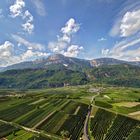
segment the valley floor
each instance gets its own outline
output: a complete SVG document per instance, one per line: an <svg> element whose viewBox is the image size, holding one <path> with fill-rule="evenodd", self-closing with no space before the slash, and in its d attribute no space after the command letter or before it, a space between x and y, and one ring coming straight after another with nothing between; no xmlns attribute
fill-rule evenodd
<svg viewBox="0 0 140 140"><path fill-rule="evenodd" d="M83 86L58 88L38 90L19 91L15 90L0 90L0 138L10 140L50 140L57 140L69 139L74 140L79 139L110 140L119 140L123 139L134 140L140 137L140 105L139 101L140 97L140 88L129 88L115 87L104 85L85 85Z"/></svg>

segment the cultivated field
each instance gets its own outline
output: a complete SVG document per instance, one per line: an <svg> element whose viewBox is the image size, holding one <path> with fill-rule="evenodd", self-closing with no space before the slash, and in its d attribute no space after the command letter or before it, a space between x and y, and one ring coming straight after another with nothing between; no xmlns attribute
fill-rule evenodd
<svg viewBox="0 0 140 140"><path fill-rule="evenodd" d="M54 90L44 90L36 92L36 91L28 91L22 96L17 96L16 90L15 93L13 91L6 94L6 96L3 95L0 99L1 100L0 105L0 120L4 122L4 127L1 123L0 125L2 128L0 132L0 137L3 137L9 140L12 139L20 139L20 137L24 136L24 139L28 139L33 137L37 137L42 140L42 136L47 137L46 139L63 139L64 137L68 137L72 139L76 138L77 140L81 135L82 131L84 124L84 123L88 109L88 104L87 104L80 102L79 97L79 92L76 96L75 94L74 96L75 90L74 88L71 92L66 89L56 89ZM2 131L4 130L3 127L7 131ZM38 135L41 134L41 136ZM35 132L35 136L34 135Z"/></svg>
<svg viewBox="0 0 140 140"><path fill-rule="evenodd" d="M90 119L90 128L91 134L94 138L96 140L118 140L129 139L134 140L130 138L135 134L133 134L134 132L139 130L140 125L140 121L136 120L133 119L122 115L111 112L100 108L99 107L94 117ZM136 136L136 137L140 136L138 133Z"/></svg>
<svg viewBox="0 0 140 140"><path fill-rule="evenodd" d="M101 93L96 99L95 104L98 106L112 110L112 111L127 115L129 115L131 117L138 119L140 118L140 112L139 114L140 108L140 88L127 88L111 87L107 87L109 88L104 87L104 89Z"/></svg>
<svg viewBox="0 0 140 140"><path fill-rule="evenodd" d="M90 118L88 124L89 132L87 132L91 139L100 140L120 140L127 139L131 140L139 138L139 132L140 122L138 119L140 109L139 107L140 89L132 89L111 87L95 85L88 85L84 86L70 87L49 89L37 90L22 91L10 90L0 90L0 138L4 138L8 140L60 140L69 139L74 140L79 139L84 137L84 128L85 122L87 115L90 110L89 106L91 106L92 112L91 110Z"/></svg>

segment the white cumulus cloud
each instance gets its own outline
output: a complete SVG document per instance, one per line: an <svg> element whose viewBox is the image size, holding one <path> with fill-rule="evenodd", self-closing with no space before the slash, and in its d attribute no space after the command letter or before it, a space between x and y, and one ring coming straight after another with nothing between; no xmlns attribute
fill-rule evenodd
<svg viewBox="0 0 140 140"><path fill-rule="evenodd" d="M30 50L27 50L26 52L20 55L21 61L32 60L34 60L40 57L46 57L50 54L48 53L42 52Z"/></svg>
<svg viewBox="0 0 140 140"><path fill-rule="evenodd" d="M23 51L23 52L19 54L15 54L15 52L17 49L15 45L9 41L5 41L4 43L0 45L0 54L1 52L0 59L0 67L6 67L6 66L22 62L27 61L34 60L38 58L46 57L50 54L49 53L40 51L40 50L31 49L29 48L33 46L28 46L30 47L25 50L27 51ZM32 44L28 44L28 41L26 41L27 45L34 45Z"/></svg>
<svg viewBox="0 0 140 140"><path fill-rule="evenodd" d="M59 42L63 42L70 43L71 41L71 37L65 34L64 33L62 37L57 36Z"/></svg>
<svg viewBox="0 0 140 140"><path fill-rule="evenodd" d="M75 20L76 19L70 18L66 23L64 27L62 27L60 32L63 34L61 36L57 36L57 41L51 42L48 43L48 47L50 51L54 53L58 53L62 54L66 56L76 57L80 52L82 49L83 51L83 47L82 47L78 45L74 45L71 43L73 34L77 33L78 32L80 28L80 24L76 23Z"/></svg>
<svg viewBox="0 0 140 140"><path fill-rule="evenodd" d="M62 41L57 41L59 42L49 42L48 47L49 50L54 53L59 53L63 54L65 49L67 48L67 43L66 43Z"/></svg>
<svg viewBox="0 0 140 140"><path fill-rule="evenodd" d="M112 36L116 36L119 35L121 37L128 37L132 36L136 34L140 31L140 15L139 17L140 13L140 1L136 2L132 3L132 2L125 7L119 14L117 19L116 19L114 24L110 32L111 37Z"/></svg>
<svg viewBox="0 0 140 140"><path fill-rule="evenodd" d="M139 30L140 32L140 8L139 10L135 10L131 12L126 12L121 21L120 29L121 35L121 36L126 37L134 34L138 32Z"/></svg>
<svg viewBox="0 0 140 140"><path fill-rule="evenodd" d="M63 34L71 35L71 34L75 33L80 29L80 25L76 23L74 19L72 18L71 17L65 25L66 26L62 28L61 31Z"/></svg>
<svg viewBox="0 0 140 140"><path fill-rule="evenodd" d="M1 52L0 58L5 57L8 59L8 56L9 58L12 54L14 45L10 42L9 41L5 41L4 44L0 45L0 54Z"/></svg>
<svg viewBox="0 0 140 140"><path fill-rule="evenodd" d="M101 51L102 55L107 56L109 54L110 50L108 49L102 49Z"/></svg>
<svg viewBox="0 0 140 140"><path fill-rule="evenodd" d="M14 40L18 42L18 44L20 44L21 46L21 44L25 46L30 50L37 50L42 51L40 50L45 50L45 46L41 44L37 43L30 42L23 38L17 35L13 34L12 37Z"/></svg>
<svg viewBox="0 0 140 140"><path fill-rule="evenodd" d="M76 57L81 51L82 49L83 51L83 47L81 45L80 47L77 45L71 45L71 47L70 45L65 53L64 51L64 55L70 57Z"/></svg>
<svg viewBox="0 0 140 140"><path fill-rule="evenodd" d="M23 19L25 19L29 22L32 22L33 21L33 17L31 13L27 10L26 10L23 16Z"/></svg>
<svg viewBox="0 0 140 140"><path fill-rule="evenodd" d="M14 44L13 44L9 41L5 41L4 43L0 45L0 54L1 52L0 59L0 66L2 67L12 64L16 61L16 58L12 56L14 56Z"/></svg>
<svg viewBox="0 0 140 140"><path fill-rule="evenodd" d="M22 23L23 30L29 33L30 34L33 32L34 28L33 19L34 19L31 13L27 10L26 10L22 18L27 21L23 24Z"/></svg>
<svg viewBox="0 0 140 140"><path fill-rule="evenodd" d="M30 35L32 33L34 29L34 25L32 23L28 22L27 22L23 24L22 23L23 30L29 33Z"/></svg>
<svg viewBox="0 0 140 140"><path fill-rule="evenodd" d="M25 4L24 0L16 0L14 4L10 6L9 10L10 9L11 16L14 18L18 16L21 16L23 11L24 6L25 8Z"/></svg>
<svg viewBox="0 0 140 140"><path fill-rule="evenodd" d="M29 11L24 9L25 5L25 1L23 0L16 0L14 4L10 6L9 10L10 8L10 11L11 17L15 18L17 17L21 17L21 19L25 22L21 24L21 26L23 30L24 31L30 34L33 32L34 28L33 20L34 20L33 16Z"/></svg>

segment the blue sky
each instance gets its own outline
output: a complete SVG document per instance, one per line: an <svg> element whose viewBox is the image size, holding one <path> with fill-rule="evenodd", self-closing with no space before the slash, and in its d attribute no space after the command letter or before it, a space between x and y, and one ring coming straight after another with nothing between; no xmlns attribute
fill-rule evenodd
<svg viewBox="0 0 140 140"><path fill-rule="evenodd" d="M34 60L39 58L46 57L54 53L60 53L66 56L83 58L86 59L90 59L102 57L111 57L124 60L139 61L140 59L140 0L73 0L6 0L0 2L0 66L5 66L20 62Z"/></svg>

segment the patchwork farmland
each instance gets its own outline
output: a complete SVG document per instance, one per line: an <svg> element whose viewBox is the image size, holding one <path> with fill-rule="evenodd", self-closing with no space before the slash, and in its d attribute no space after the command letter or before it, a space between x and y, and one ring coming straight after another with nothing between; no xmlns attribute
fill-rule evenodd
<svg viewBox="0 0 140 140"><path fill-rule="evenodd" d="M43 135L46 139L63 139L64 137L68 137L72 139L76 138L77 140L81 135L84 124L84 120L85 120L88 109L88 105L71 99L64 99L61 94L57 95L51 94L52 95L48 95L48 97L44 96L40 96L38 100L38 95L34 97L33 97L29 95L25 97L21 98L11 98L1 99L0 108L0 120L4 120L3 124L0 124L0 137L3 137L9 139L17 139L15 135L19 135L18 140L20 137L20 135L23 135L27 137L27 138L34 137L43 139ZM62 134L62 133L66 133L67 132L66 136ZM4 127L6 131L4 131L3 133ZM34 134L31 134L35 132L35 137ZM29 128L29 130L27 129L25 128Z"/></svg>
<svg viewBox="0 0 140 140"><path fill-rule="evenodd" d="M140 121L133 118L126 114L124 115L114 111L113 109L114 105L119 105L122 103L113 103L114 100L110 101L112 98L105 98L111 94L104 96L104 89L99 95L98 90L92 93L88 86L82 86L80 87L72 87L52 89L39 90L35 90L23 91L25 92L20 91L17 97L17 91L10 91L5 96L3 91L1 95L3 95L0 99L0 139L15 140L65 140L66 139L75 140L81 139L86 140L85 136L87 135L88 139L95 140L138 140L140 135ZM88 114L90 114L88 121L88 124L85 123L88 117ZM140 110L134 110L134 106L132 106L134 112ZM135 98L138 96L134 96L134 100ZM85 130L86 127L89 130ZM137 95L137 93L134 94Z"/></svg>

